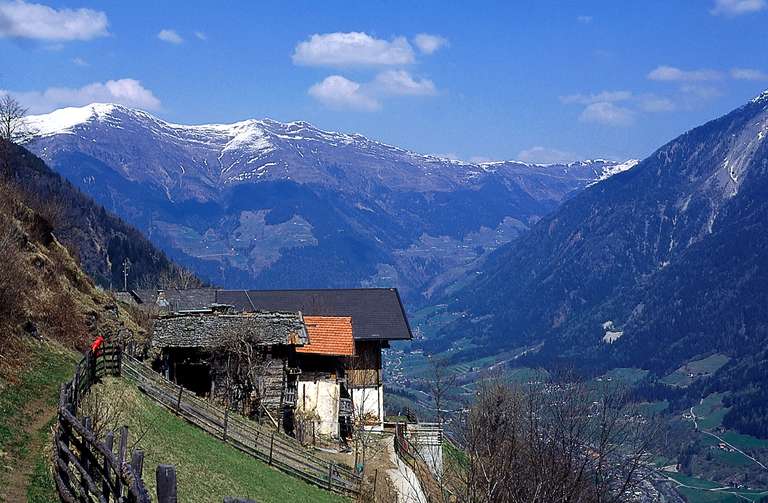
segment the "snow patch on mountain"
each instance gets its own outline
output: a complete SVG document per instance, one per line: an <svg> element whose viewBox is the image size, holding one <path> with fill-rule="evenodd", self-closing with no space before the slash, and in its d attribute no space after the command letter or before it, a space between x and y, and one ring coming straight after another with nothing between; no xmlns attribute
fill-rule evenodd
<svg viewBox="0 0 768 503"><path fill-rule="evenodd" d="M59 109L48 114L28 116L26 120L29 127L36 132L37 136L48 136L56 134L73 134L73 128L90 120L102 118L109 116L115 109L116 105L101 103L96 103L82 107L71 107Z"/></svg>
<svg viewBox="0 0 768 503"><path fill-rule="evenodd" d="M762 93L751 100L752 103L755 103L768 102L768 89L762 92Z"/></svg>
<svg viewBox="0 0 768 503"><path fill-rule="evenodd" d="M589 186L594 185L611 177L615 175L631 169L639 164L640 160L634 159L630 159L623 163L610 166L606 168L599 174L597 179L593 182L588 185Z"/></svg>
<svg viewBox="0 0 768 503"><path fill-rule="evenodd" d="M430 155L424 155L373 140L359 134L342 133L322 130L305 121L297 121L284 123L270 119L253 119L227 124L182 125L162 120L146 112L115 104L95 103L87 106L65 108L43 115L29 116L29 123L40 138L62 134L74 134L77 126L93 122L103 122L116 129L135 120L157 137L178 144L191 144L213 151L214 158L218 158L220 174L234 172L223 181L242 180L263 176L263 170L259 174L249 170L249 174L238 172L248 165L261 161L260 166L271 160L269 154L280 152L288 148L302 159L309 154L316 154L316 146L326 148L352 148L375 159L400 158L420 167L425 176L443 175L456 176L470 182L485 173L494 173L500 170L529 170L540 172L559 169L564 175L574 170L584 170L586 180L604 179L634 166L638 161L632 160L620 164L604 159L578 161L566 164L534 164L517 161L498 161L474 163Z"/></svg>

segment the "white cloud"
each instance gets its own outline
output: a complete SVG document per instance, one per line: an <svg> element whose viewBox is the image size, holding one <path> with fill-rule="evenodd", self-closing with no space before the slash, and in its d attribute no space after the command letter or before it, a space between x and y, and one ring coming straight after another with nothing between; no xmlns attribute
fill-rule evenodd
<svg viewBox="0 0 768 503"><path fill-rule="evenodd" d="M431 80L425 79L416 79L408 72L404 70L388 70L377 75L372 85L373 90L380 93L396 95L410 95L414 96L423 95L432 95L436 94L436 89L434 84Z"/></svg>
<svg viewBox="0 0 768 503"><path fill-rule="evenodd" d="M739 80L751 80L753 81L768 80L768 74L760 70L748 68L733 68L730 72L731 78Z"/></svg>
<svg viewBox="0 0 768 503"><path fill-rule="evenodd" d="M366 111L374 111L381 108L381 104L373 97L365 93L362 85L339 75L332 75L317 83L310 87L308 94L323 104L329 107L339 109L350 109Z"/></svg>
<svg viewBox="0 0 768 503"><path fill-rule="evenodd" d="M206 41L208 40L208 37L206 33L199 31L195 31L194 33L195 37L199 39L199 40Z"/></svg>
<svg viewBox="0 0 768 503"><path fill-rule="evenodd" d="M120 79L103 82L95 82L79 88L53 87L40 91L17 92L13 91L0 91L0 95L7 92L17 98L21 103L29 108L31 113L45 113L60 107L71 106L80 106L96 102L104 102L115 103L150 110L159 109L161 104L158 98L138 81L133 79Z"/></svg>
<svg viewBox="0 0 768 503"><path fill-rule="evenodd" d="M84 59L79 57L76 57L72 59L72 63L78 66L85 67L89 66L89 63L85 60Z"/></svg>
<svg viewBox="0 0 768 503"><path fill-rule="evenodd" d="M722 94L718 88L710 85L692 84L685 84L680 87L680 91L690 100L691 98L698 101L716 98ZM689 103L693 103L689 101Z"/></svg>
<svg viewBox="0 0 768 503"><path fill-rule="evenodd" d="M674 110L678 107L671 99L648 93L637 95L627 90L614 90L612 91L604 91L594 94L575 94L558 97L561 103L584 105L584 108L578 118L583 122L588 122L619 126L631 125L637 112L666 112Z"/></svg>
<svg viewBox="0 0 768 503"><path fill-rule="evenodd" d="M634 120L634 113L630 109L619 106L611 102L598 102L587 105L579 117L579 121L614 126L627 126L632 124Z"/></svg>
<svg viewBox="0 0 768 503"><path fill-rule="evenodd" d="M689 82L696 81L707 81L718 80L722 78L722 73L709 69L683 70L679 68L665 65L661 65L648 73L647 78L651 80L662 81L685 81Z"/></svg>
<svg viewBox="0 0 768 503"><path fill-rule="evenodd" d="M639 106L643 111L650 112L667 112L676 110L677 106L671 99L650 94L639 96Z"/></svg>
<svg viewBox="0 0 768 503"><path fill-rule="evenodd" d="M375 38L363 32L357 32L343 33L338 32L325 34L314 34L306 41L300 42L295 48L292 60L296 65L315 66L346 67L353 66L385 66L410 64L414 62L414 52L411 46L404 37L397 37L389 41Z"/></svg>
<svg viewBox="0 0 768 503"><path fill-rule="evenodd" d="M157 38L165 42L176 44L180 44L184 41L182 37L174 30L170 29L163 29L158 33Z"/></svg>
<svg viewBox="0 0 768 503"><path fill-rule="evenodd" d="M588 24L592 22L593 18L592 16L585 15L581 15L576 17L577 21L584 24Z"/></svg>
<svg viewBox="0 0 768 503"><path fill-rule="evenodd" d="M444 37L437 35L422 33L414 36L413 42L422 54L430 55L440 49L449 45L448 40Z"/></svg>
<svg viewBox="0 0 768 503"><path fill-rule="evenodd" d="M766 9L767 5L765 0L715 0L713 7L709 12L713 15L736 16L760 11Z"/></svg>
<svg viewBox="0 0 768 503"><path fill-rule="evenodd" d="M545 147L541 146L535 146L528 149L523 150L518 153L517 158L521 161L529 163L539 163L543 164L562 163L572 161L578 157L573 153Z"/></svg>
<svg viewBox="0 0 768 503"><path fill-rule="evenodd" d="M588 95L582 94L577 94L562 96L559 97L560 101L565 104L580 104L587 105L600 102L616 102L630 100L633 96L632 92L624 90L619 90L617 91L604 91L597 94Z"/></svg>
<svg viewBox="0 0 768 503"><path fill-rule="evenodd" d="M61 41L80 40L88 40L110 34L107 30L108 22L106 13L86 8L74 9L55 9L42 4L28 3L22 0L17 0L12 2L0 3L0 37Z"/></svg>

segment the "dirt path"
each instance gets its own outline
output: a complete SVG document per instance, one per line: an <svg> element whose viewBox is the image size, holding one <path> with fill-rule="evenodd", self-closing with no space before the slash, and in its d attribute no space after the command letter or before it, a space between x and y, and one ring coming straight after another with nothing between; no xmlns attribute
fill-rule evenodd
<svg viewBox="0 0 768 503"><path fill-rule="evenodd" d="M27 503L27 491L31 477L33 473L38 453L44 449L44 440L39 433L46 428L56 413L56 408L48 405L44 399L39 399L27 404L21 416L29 419L22 429L30 440L26 448L27 455L17 459L13 457L7 460L7 464L13 467L8 479L8 484L4 492L4 501L15 503Z"/></svg>

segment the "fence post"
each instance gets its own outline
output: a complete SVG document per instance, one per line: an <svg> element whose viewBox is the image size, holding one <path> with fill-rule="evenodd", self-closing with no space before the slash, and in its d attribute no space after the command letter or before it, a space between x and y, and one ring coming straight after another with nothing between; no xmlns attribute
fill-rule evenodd
<svg viewBox="0 0 768 503"><path fill-rule="evenodd" d="M376 496L377 483L378 473L378 469L379 468L375 469L373 486L373 490L374 500Z"/></svg>
<svg viewBox="0 0 768 503"><path fill-rule="evenodd" d="M225 407L224 417L223 434L223 442L227 442L228 425L229 407Z"/></svg>
<svg viewBox="0 0 768 503"><path fill-rule="evenodd" d="M74 378L72 382L73 393L72 394L72 408L71 412L77 409L78 404L79 400L79 387L81 371L81 363L77 363L79 364L76 366Z"/></svg>
<svg viewBox="0 0 768 503"><path fill-rule="evenodd" d="M119 440L117 456L117 465L118 475L116 479L116 495L119 499L123 494L123 485L120 476L120 471L124 462L127 448L128 432L127 426L121 426L119 434Z"/></svg>
<svg viewBox="0 0 768 503"><path fill-rule="evenodd" d="M81 465L86 472L90 473L91 469L91 455L90 448L84 435L82 437L83 448L81 453ZM87 432L91 432L92 426L92 419L89 417L84 417L82 422L84 428ZM84 478L81 478L81 486L83 494L86 495L90 494L88 485Z"/></svg>
<svg viewBox="0 0 768 503"><path fill-rule="evenodd" d="M269 463L270 467L272 465L273 457L274 436L274 433L272 433L271 436L270 446L269 457Z"/></svg>
<svg viewBox="0 0 768 503"><path fill-rule="evenodd" d="M89 379L88 388L95 382L97 378L96 361L96 356L93 350L89 350L87 354L87 362Z"/></svg>
<svg viewBox="0 0 768 503"><path fill-rule="evenodd" d="M122 374L122 370L123 350L122 345L118 345L117 348L117 376L121 376Z"/></svg>
<svg viewBox="0 0 768 503"><path fill-rule="evenodd" d="M179 415L181 400L183 391L183 387L179 385L179 390L177 400L175 414Z"/></svg>
<svg viewBox="0 0 768 503"><path fill-rule="evenodd" d="M333 468L334 464L333 463L329 463L328 480L328 491L332 491L332 484Z"/></svg>
<svg viewBox="0 0 768 503"><path fill-rule="evenodd" d="M143 475L144 453L141 449L137 449L132 452L131 461L130 463L135 476L139 479L141 479Z"/></svg>
<svg viewBox="0 0 768 503"><path fill-rule="evenodd" d="M107 496L111 493L110 484L111 480L110 469L110 465L108 460L106 456L104 456L103 467L105 480L104 480L102 492ZM113 452L114 438L114 433L110 431L111 432L106 433L103 445L109 452ZM119 478L119 473L115 475Z"/></svg>
<svg viewBox="0 0 768 503"><path fill-rule="evenodd" d="M157 503L177 503L177 489L176 472L174 466L170 465L158 465L156 471Z"/></svg>

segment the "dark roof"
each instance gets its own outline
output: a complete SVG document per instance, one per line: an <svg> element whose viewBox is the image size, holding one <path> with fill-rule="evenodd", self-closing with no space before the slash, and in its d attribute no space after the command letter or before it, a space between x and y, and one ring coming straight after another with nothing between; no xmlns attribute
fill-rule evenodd
<svg viewBox="0 0 768 503"><path fill-rule="evenodd" d="M216 290L209 288L196 288L196 289L136 290L131 292L140 304L154 305L172 312L205 308L209 307L216 303Z"/></svg>
<svg viewBox="0 0 768 503"><path fill-rule="evenodd" d="M298 313L282 312L262 312L235 314L222 314L210 312L176 314L159 317L155 322L153 330L152 345L156 347L203 347L208 348L225 347L230 343L242 340L246 340L258 345L303 345L309 342L306 326L302 318Z"/></svg>
<svg viewBox="0 0 768 503"><path fill-rule="evenodd" d="M413 337L397 288L371 288L364 289L275 290L217 290L216 295L216 303L234 305L236 309L244 311L299 311L306 316L350 316L352 320L354 340L409 340Z"/></svg>

